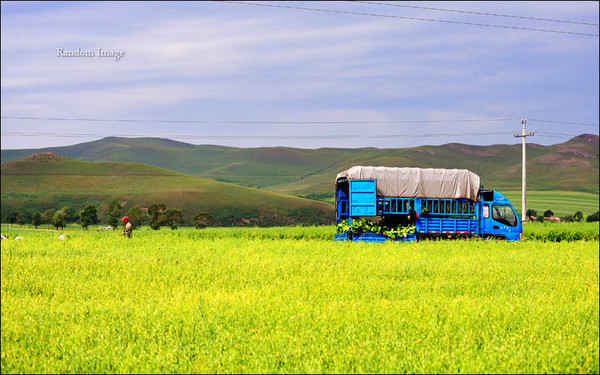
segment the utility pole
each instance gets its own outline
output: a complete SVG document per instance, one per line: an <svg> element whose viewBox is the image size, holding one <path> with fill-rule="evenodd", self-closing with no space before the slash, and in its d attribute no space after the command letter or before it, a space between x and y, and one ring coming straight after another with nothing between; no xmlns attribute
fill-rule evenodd
<svg viewBox="0 0 600 375"><path fill-rule="evenodd" d="M522 137L522 211L521 220L524 224L526 221L526 162L526 137L532 136L535 134L532 131L527 134L526 131L526 125L527 119L522 119L522 134L515 133L514 136L517 137Z"/></svg>

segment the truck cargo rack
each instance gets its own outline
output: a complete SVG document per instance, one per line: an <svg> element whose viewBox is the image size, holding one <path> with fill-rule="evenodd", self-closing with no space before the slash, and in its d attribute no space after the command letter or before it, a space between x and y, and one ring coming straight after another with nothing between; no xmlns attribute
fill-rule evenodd
<svg viewBox="0 0 600 375"><path fill-rule="evenodd" d="M478 219L450 218L422 218L417 221L417 232L430 235L443 235L447 234L452 235L468 235L470 236L478 234Z"/></svg>
<svg viewBox="0 0 600 375"><path fill-rule="evenodd" d="M386 214L408 214L411 206L414 207L414 198L399 198L381 197L377 197L377 215Z"/></svg>
<svg viewBox="0 0 600 375"><path fill-rule="evenodd" d="M463 216L475 216L475 202L465 199L439 199L425 198L421 200L421 211L427 215Z"/></svg>

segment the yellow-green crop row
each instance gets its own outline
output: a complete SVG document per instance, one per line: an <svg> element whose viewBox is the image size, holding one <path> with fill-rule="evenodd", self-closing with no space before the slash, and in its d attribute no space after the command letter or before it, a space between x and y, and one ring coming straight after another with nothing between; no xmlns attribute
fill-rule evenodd
<svg viewBox="0 0 600 375"><path fill-rule="evenodd" d="M599 234L600 228L598 222L584 223L552 223L546 222L542 223L536 222L530 222L525 225L523 232L524 239L532 239L555 242L568 241L591 240L599 240Z"/></svg>
<svg viewBox="0 0 600 375"><path fill-rule="evenodd" d="M21 240L2 240L1 373L473 373L599 373L599 257L597 240L561 242L530 240L516 243L489 241L433 241L377 244L324 241L317 228L291 228L283 238L252 237L252 229L211 231L137 230L131 240L112 232L72 231L64 242L56 239L58 232L28 231Z"/></svg>
<svg viewBox="0 0 600 375"><path fill-rule="evenodd" d="M314 240L331 241L337 230L335 225L329 226L297 226L275 227L211 227L199 230L192 227L181 227L174 231L164 227L156 234L163 235L169 234L176 237L199 239L246 239L279 240L285 239L296 240ZM600 227L598 222L570 222L566 223L538 222L529 222L524 226L523 233L524 240L537 240L554 242L588 240L600 240ZM56 236L60 233L82 232L82 226L69 224L64 231L58 231L42 226L36 229L29 225L25 226L2 224L2 234L11 238L21 235L26 236L31 233L47 232L49 237ZM148 226L134 229L134 234L151 231ZM96 228L90 225L89 232L97 232ZM122 232L122 227L115 230Z"/></svg>

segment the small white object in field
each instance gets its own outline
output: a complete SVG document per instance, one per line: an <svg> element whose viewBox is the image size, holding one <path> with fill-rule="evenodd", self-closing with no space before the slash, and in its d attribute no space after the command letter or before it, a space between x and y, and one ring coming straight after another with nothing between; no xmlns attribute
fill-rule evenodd
<svg viewBox="0 0 600 375"><path fill-rule="evenodd" d="M21 236L18 236L14 238L16 239L14 240L25 239Z"/></svg>
<svg viewBox="0 0 600 375"><path fill-rule="evenodd" d="M58 236L59 241L60 240L64 240L65 239L65 235L63 234L62 234Z"/></svg>
<svg viewBox="0 0 600 375"><path fill-rule="evenodd" d="M0 235L1 239L4 240L7 238L3 235Z"/></svg>

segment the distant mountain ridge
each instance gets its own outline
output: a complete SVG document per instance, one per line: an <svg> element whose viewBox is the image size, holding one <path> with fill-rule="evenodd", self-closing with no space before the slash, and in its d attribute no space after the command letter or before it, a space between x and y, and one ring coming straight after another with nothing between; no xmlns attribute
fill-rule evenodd
<svg viewBox="0 0 600 375"><path fill-rule="evenodd" d="M70 146L38 149L1 150L2 163L33 153L52 152L56 154L87 161L139 162L195 176L294 195L325 199L332 196L334 179L336 174L354 165L370 165L377 166L468 169L480 175L482 183L487 187L502 189L521 189L521 144L505 145L477 146L455 143L438 146L423 146L400 149L378 149L374 148L344 149L327 148L315 149L300 149L284 147L241 148L206 145L194 145L161 138L125 138L110 137L99 140ZM533 143L527 143L527 176L528 188L536 190L561 190L598 192L598 135L582 134L565 142L549 146L543 146Z"/></svg>

